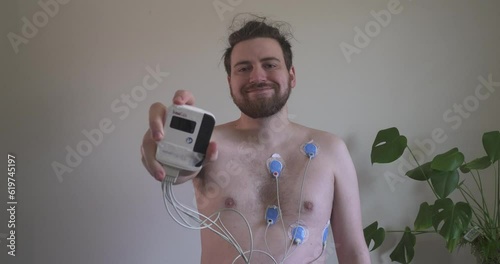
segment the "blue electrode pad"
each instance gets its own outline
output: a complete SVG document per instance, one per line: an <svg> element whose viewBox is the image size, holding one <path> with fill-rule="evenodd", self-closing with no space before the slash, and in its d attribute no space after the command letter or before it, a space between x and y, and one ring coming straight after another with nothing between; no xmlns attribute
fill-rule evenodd
<svg viewBox="0 0 500 264"><path fill-rule="evenodd" d="M290 226L290 232L289 234L291 239L294 244L299 245L305 242L307 239L309 235L309 231L305 225L299 224L298 223Z"/></svg>
<svg viewBox="0 0 500 264"><path fill-rule="evenodd" d="M326 245L328 238L329 230L330 220L329 220L326 225L323 232L323 238L322 238L323 240L322 241L323 245Z"/></svg>
<svg viewBox="0 0 500 264"><path fill-rule="evenodd" d="M265 216L266 222L270 225L276 223L279 217L279 209L278 207L274 205L271 205L267 207L267 208Z"/></svg>
<svg viewBox="0 0 500 264"><path fill-rule="evenodd" d="M296 225L298 226L293 227L291 231L293 243L298 245L302 244L305 240L307 236L307 231L305 227L300 225Z"/></svg>
<svg viewBox="0 0 500 264"><path fill-rule="evenodd" d="M280 176L284 166L284 164L282 160L280 155L276 153L274 153L267 161L267 163L268 169L270 173L274 178L278 178Z"/></svg>
<svg viewBox="0 0 500 264"><path fill-rule="evenodd" d="M311 142L313 141L306 143L303 147L303 149L302 149L306 156L308 156L310 158L314 158L317 154L318 149L316 145Z"/></svg>
<svg viewBox="0 0 500 264"><path fill-rule="evenodd" d="M280 176L282 168L283 168L282 164L279 160L273 159L269 164L269 170L272 175L272 176L276 178Z"/></svg>

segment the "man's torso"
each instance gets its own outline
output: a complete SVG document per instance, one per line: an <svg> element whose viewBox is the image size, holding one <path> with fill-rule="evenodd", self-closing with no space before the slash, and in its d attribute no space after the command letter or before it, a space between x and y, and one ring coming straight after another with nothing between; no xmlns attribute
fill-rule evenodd
<svg viewBox="0 0 500 264"><path fill-rule="evenodd" d="M253 237L253 249L270 253L280 263L287 250L288 256L284 263L306 263L314 259L322 253L323 232L331 216L334 190L335 157L331 155L333 135L294 124L282 132L285 140L279 145L269 141L265 133L235 131L231 123L216 127L213 137L218 147L218 160L207 165L193 181L196 192L198 210L207 216L223 208L233 209L243 214L251 226ZM210 230L206 229L201 232L202 246L202 263L232 263L238 254L234 247ZM248 228L243 218L234 211L222 211L220 218L225 226L238 242L244 251L250 250L250 240ZM267 207L280 205L284 221L284 228L280 217L278 222L266 228L265 212ZM291 229L299 224L306 227L308 235L302 244L290 246ZM284 167L277 180L270 174L267 163L273 154L279 154ZM318 147L317 155L310 160L301 148L310 141ZM265 254L254 251L251 258L251 263L274 263ZM244 263L241 258L234 263ZM271 251L266 248L265 238ZM325 251L320 259L324 261ZM303 191L301 192L303 179Z"/></svg>

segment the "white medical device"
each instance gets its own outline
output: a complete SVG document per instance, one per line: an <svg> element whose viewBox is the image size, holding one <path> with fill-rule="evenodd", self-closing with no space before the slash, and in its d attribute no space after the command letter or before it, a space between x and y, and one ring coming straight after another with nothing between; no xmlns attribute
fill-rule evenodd
<svg viewBox="0 0 500 264"><path fill-rule="evenodd" d="M164 130L165 137L159 142L157 146L156 159L161 163L167 166L180 170L197 171L201 168L210 140L215 124L215 117L210 113L202 109L193 106L185 105L171 105L168 109Z"/></svg>

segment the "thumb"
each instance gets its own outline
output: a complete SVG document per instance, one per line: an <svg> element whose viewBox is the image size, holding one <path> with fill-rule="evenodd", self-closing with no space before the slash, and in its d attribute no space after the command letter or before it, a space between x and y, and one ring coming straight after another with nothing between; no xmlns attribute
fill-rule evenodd
<svg viewBox="0 0 500 264"><path fill-rule="evenodd" d="M215 142L211 141L208 146L207 148L205 160L205 164L207 163L216 161L218 157L218 150L217 145Z"/></svg>

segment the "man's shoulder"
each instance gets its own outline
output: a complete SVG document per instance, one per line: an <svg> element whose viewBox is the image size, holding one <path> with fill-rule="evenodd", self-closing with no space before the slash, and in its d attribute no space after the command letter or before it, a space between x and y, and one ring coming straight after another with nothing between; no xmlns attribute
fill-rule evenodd
<svg viewBox="0 0 500 264"><path fill-rule="evenodd" d="M345 144L342 138L334 133L318 129L305 126L300 124L294 123L294 125L299 129L297 130L302 131L302 133L306 134L314 141L318 141L322 142L325 146L328 146L333 147Z"/></svg>
<svg viewBox="0 0 500 264"><path fill-rule="evenodd" d="M295 122L290 123L293 127L287 132L291 133L288 136L289 139L295 141L307 141L311 140L321 146L324 150L328 150L332 151L345 148L345 144L344 140L339 136L334 133L306 126ZM240 134L236 133L235 126L236 121L232 121L227 123L221 124L216 126L213 135L213 140L224 142L238 141L242 139Z"/></svg>

